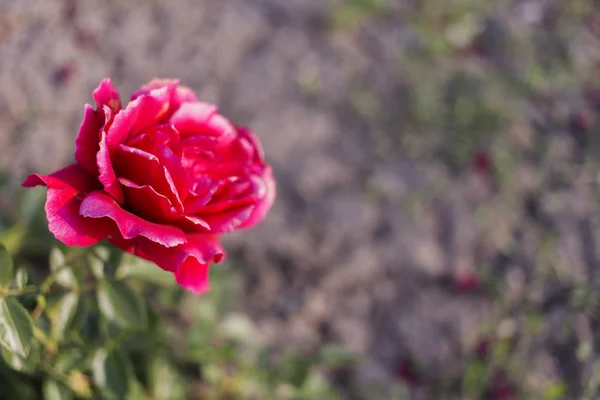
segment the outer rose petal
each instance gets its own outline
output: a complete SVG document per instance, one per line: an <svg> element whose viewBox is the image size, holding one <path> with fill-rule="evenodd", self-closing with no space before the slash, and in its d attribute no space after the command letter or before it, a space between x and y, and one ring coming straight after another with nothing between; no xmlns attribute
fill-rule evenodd
<svg viewBox="0 0 600 400"><path fill-rule="evenodd" d="M179 80L175 79L154 79L147 84L142 86L130 96L132 101L141 95L146 94L155 89L171 85L176 86L176 90L172 93L171 104L171 111L176 110L183 103L197 101L197 98L193 90L185 86L179 84Z"/></svg>
<svg viewBox="0 0 600 400"><path fill-rule="evenodd" d="M112 197L101 191L95 191L85 197L81 205L80 214L86 217L95 218L108 218L113 220L116 224L121 234L124 239L132 239L138 236L142 236L152 241L165 247L171 247L179 245L186 242L186 236L182 230L172 226L156 224L145 220L121 208L117 202Z"/></svg>
<svg viewBox="0 0 600 400"><path fill-rule="evenodd" d="M165 248L156 244L143 239L139 241L134 253L141 257L154 262L160 267L175 274L176 279L179 284L186 289L198 294L206 292L209 288L208 271L210 262L218 263L224 259L225 253L216 235L206 234L189 234L187 243L182 245L170 248Z"/></svg>
<svg viewBox="0 0 600 400"><path fill-rule="evenodd" d="M212 202L201 209L199 213L204 215L211 214L218 214L236 209L239 209L244 207L253 206L255 202L254 198L250 196L229 200L225 200L217 202Z"/></svg>
<svg viewBox="0 0 600 400"><path fill-rule="evenodd" d="M45 185L53 189L72 188L79 192L90 192L98 189L102 186L79 165L76 163L68 166L47 176L36 174L29 175L22 185L25 187L32 187L40 185Z"/></svg>
<svg viewBox="0 0 600 400"><path fill-rule="evenodd" d="M247 128L242 126L238 126L237 129L239 136L245 138L249 142L251 146L254 150L255 158L255 162L263 163L264 157L264 151L260 142L256 136Z"/></svg>
<svg viewBox="0 0 600 400"><path fill-rule="evenodd" d="M75 157L76 161L92 175L97 176L98 174L98 169L96 161L96 155L99 150L99 132L104 123L104 118L100 114L93 110L92 106L86 103L84 112L84 116L76 141L76 146Z"/></svg>
<svg viewBox="0 0 600 400"><path fill-rule="evenodd" d="M107 105L115 114L121 109L121 103L118 92L115 88L110 79L103 79L97 88L93 91L93 97L97 104L100 109L103 105Z"/></svg>
<svg viewBox="0 0 600 400"><path fill-rule="evenodd" d="M201 214L197 215L204 220L210 227L210 231L213 233L226 233L231 232L240 227L250 216L255 205L249 205L247 206L229 210L215 214Z"/></svg>
<svg viewBox="0 0 600 400"><path fill-rule="evenodd" d="M175 277L178 284L182 286L184 289L192 291L194 294L198 295L206 292L210 289L209 276L209 264L203 264L193 257L189 257L182 263L178 267L175 273Z"/></svg>
<svg viewBox="0 0 600 400"><path fill-rule="evenodd" d="M107 133L102 131L102 136L100 141L99 150L97 154L97 164L100 175L98 177L99 181L103 184L104 190L116 199L120 204L124 204L124 193L118 181L112 164L110 152L107 142Z"/></svg>
<svg viewBox="0 0 600 400"><path fill-rule="evenodd" d="M49 224L49 229L57 239L69 246L90 246L104 239L112 229L108 221L102 220L95 220L83 217L79 213L80 207L82 202L77 191L67 188L62 189L49 189L45 208Z"/></svg>
<svg viewBox="0 0 600 400"><path fill-rule="evenodd" d="M178 85L175 93L175 97L173 100L174 106L177 107L184 103L197 101L197 97L192 89L186 86Z"/></svg>
<svg viewBox="0 0 600 400"><path fill-rule="evenodd" d="M263 179L266 186L266 192L256 204L250 215L238 228L249 228L254 226L263 220L273 204L276 196L276 185L275 180L273 177L271 168L268 165L263 172Z"/></svg>
<svg viewBox="0 0 600 400"><path fill-rule="evenodd" d="M266 184L260 179L252 175L249 178L239 179L233 181L227 182L223 180L219 182L224 182L213 195L211 200L211 204L229 200L232 199L241 199L247 196L251 196L252 200L264 197L266 190Z"/></svg>
<svg viewBox="0 0 600 400"><path fill-rule="evenodd" d="M152 80L148 83L142 86L130 96L132 101L142 95L146 95L155 89L159 89L170 86L178 86L180 81L177 79L157 79Z"/></svg>
<svg viewBox="0 0 600 400"><path fill-rule="evenodd" d="M36 175L30 175L22 185L28 187L39 185L45 185L49 187L45 207L50 230L58 240L70 246L90 246L104 239L112 228L108 221L88 219L79 214L82 198L85 192L95 189L98 185L97 181L88 175L84 169L79 164L73 164L48 176Z"/></svg>

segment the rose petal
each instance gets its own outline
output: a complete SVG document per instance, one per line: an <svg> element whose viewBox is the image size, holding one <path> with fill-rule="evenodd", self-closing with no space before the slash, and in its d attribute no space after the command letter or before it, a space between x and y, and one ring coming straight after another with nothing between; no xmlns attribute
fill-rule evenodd
<svg viewBox="0 0 600 400"><path fill-rule="evenodd" d="M264 151L262 146L260 142L256 136L247 128L242 126L238 126L236 127L239 137L244 138L249 143L251 148L254 149L253 153L255 156L255 162L263 163L264 157Z"/></svg>
<svg viewBox="0 0 600 400"><path fill-rule="evenodd" d="M136 141L135 148L139 149L145 152L156 156L160 164L166 168L174 184L176 191L179 195L181 202L185 201L191 186L187 170L183 167L180 155L175 154L164 142L164 137L161 138L160 132L153 132L139 137L140 140Z"/></svg>
<svg viewBox="0 0 600 400"><path fill-rule="evenodd" d="M174 94L174 97L172 102L175 109L179 108L183 103L194 102L198 101L196 95L192 89L186 86L182 85L178 85L176 90Z"/></svg>
<svg viewBox="0 0 600 400"><path fill-rule="evenodd" d="M111 159L110 151L107 142L107 133L103 130L101 137L99 148L97 155L97 164L99 172L98 180L103 184L105 191L121 204L124 204L124 196L123 191L117 179Z"/></svg>
<svg viewBox="0 0 600 400"><path fill-rule="evenodd" d="M175 207L178 212L183 212L183 206L176 186L168 170L160 164L159 159L154 155L139 149L131 147L122 144L115 152L114 161L114 167L120 177L124 177L140 186L149 185L159 193L167 197Z"/></svg>
<svg viewBox="0 0 600 400"><path fill-rule="evenodd" d="M142 100L140 104L139 113L134 125L134 132L139 133L162 122L168 115L172 94L175 90L175 86L171 85L167 85L167 86L151 90L148 94L140 97Z"/></svg>
<svg viewBox="0 0 600 400"><path fill-rule="evenodd" d="M216 180L243 175L249 170L262 169L264 163L259 156L259 149L255 148L253 142L246 136L241 136L224 147L210 147L205 140L208 136L199 135L182 137L182 145L183 149L182 162L189 170L194 172L190 175L204 174L208 174L211 178Z"/></svg>
<svg viewBox="0 0 600 400"><path fill-rule="evenodd" d="M22 184L23 187L32 187L40 185L44 185L54 189L60 189L68 187L72 188L79 192L89 192L101 188L100 184L91 176L87 172L83 167L76 163L74 163L66 167L47 176L36 174L30 174Z"/></svg>
<svg viewBox="0 0 600 400"><path fill-rule="evenodd" d="M198 182L198 185L194 185L194 196L189 196L184 204L186 214L194 214L200 211L211 200L213 195L218 189L219 185L214 183L209 179L205 181Z"/></svg>
<svg viewBox="0 0 600 400"><path fill-rule="evenodd" d="M93 110L92 106L86 103L84 112L84 116L76 141L76 145L75 158L78 163L90 173L94 176L98 176L98 168L96 162L96 155L99 150L99 132L104 123L103 116Z"/></svg>
<svg viewBox="0 0 600 400"><path fill-rule="evenodd" d="M276 193L276 184L271 169L268 165L264 170L262 178L262 181L266 186L263 196L259 196L260 200L256 202L255 206L250 215L238 228L250 228L256 225L263 220L275 201Z"/></svg>
<svg viewBox="0 0 600 400"><path fill-rule="evenodd" d="M219 114L216 114L207 120L205 124L206 134L214 136L219 138L219 145L226 145L232 142L237 137L237 133L235 128L233 124L226 118ZM198 104L196 103L188 103L191 104Z"/></svg>
<svg viewBox="0 0 600 400"><path fill-rule="evenodd" d="M129 103L125 109L120 111L115 117L110 129L106 130L108 134L107 141L110 148L126 143L144 130L160 123L164 119L169 108L170 90L174 90L174 88L165 87L160 89L153 90L149 94L138 97Z"/></svg>
<svg viewBox="0 0 600 400"><path fill-rule="evenodd" d="M100 187L97 181L92 177L78 164L73 164L48 176L32 174L21 184L26 187L31 187L39 185L45 185L49 187L45 207L50 230L58 240L70 246L89 246L102 240L110 230L111 226L104 221L97 221L84 218L79 213L82 198L85 194Z"/></svg>
<svg viewBox="0 0 600 400"><path fill-rule="evenodd" d="M155 89L167 86L173 86L177 88L172 94L170 111L176 110L182 103L198 101L194 92L189 88L179 84L179 80L175 79L155 79L143 86L131 95L131 101L142 95L146 94Z"/></svg>
<svg viewBox="0 0 600 400"><path fill-rule="evenodd" d="M248 136L239 136L237 140L227 149L228 153L227 155L230 162L237 161L240 163L245 165L262 164L262 163L257 157L258 150Z"/></svg>
<svg viewBox="0 0 600 400"><path fill-rule="evenodd" d="M132 134L135 121L138 117L139 113L139 109L141 106L142 100L141 98L134 101L130 102L125 109L116 114L109 128L105 128L107 135L107 144L111 149L127 141L130 135Z"/></svg>
<svg viewBox="0 0 600 400"><path fill-rule="evenodd" d="M240 226L245 221L248 219L255 205L251 204L246 206L229 210L223 212L212 214L207 214L199 213L198 216L208 223L211 233L224 233L231 232Z"/></svg>
<svg viewBox="0 0 600 400"><path fill-rule="evenodd" d="M201 102L194 102L192 103L185 103L171 116L170 121L183 137L189 137L187 145L194 145L208 150L222 148L226 146L236 139L237 135L236 129L229 120L217 113L217 108L213 105Z"/></svg>
<svg viewBox="0 0 600 400"><path fill-rule="evenodd" d="M253 205L255 202L255 196L247 196L245 197L236 199L236 198L221 201L217 202L211 203L203 207L198 213L204 215L209 214L216 214L231 210Z"/></svg>
<svg viewBox="0 0 600 400"><path fill-rule="evenodd" d="M157 125L145 131L128 142L127 145L131 147L138 147L138 146L148 142L152 143L156 142L169 147L174 151L173 149L180 149L180 133L171 125L167 125L163 124L161 125Z"/></svg>
<svg viewBox="0 0 600 400"><path fill-rule="evenodd" d="M189 234L185 244L168 249L145 240L139 240L136 247L135 252L138 256L156 263L161 268L175 273L176 280L184 288L198 294L205 292L209 289L208 271L209 263L213 262L217 263L222 261L225 257L225 253L219 241L218 236L207 234Z"/></svg>
<svg viewBox="0 0 600 400"><path fill-rule="evenodd" d="M156 224L145 220L121 208L117 202L112 197L101 191L95 191L86 196L81 204L80 215L92 218L110 218L115 222L121 234L124 239L130 239L140 236L144 237L165 247L172 247L186 242L186 237L184 233L181 229L172 226Z"/></svg>
<svg viewBox="0 0 600 400"><path fill-rule="evenodd" d="M129 180L124 178L117 179L123 187L125 195L125 203L128 209L138 216L155 223L172 225L182 229L185 232L206 232L210 231L210 227L208 223L199 217L191 215L185 215L178 213L169 200L164 196L155 191L151 186L140 186Z"/></svg>
<svg viewBox="0 0 600 400"><path fill-rule="evenodd" d="M262 198L265 192L264 188L266 185L259 179L251 175L250 178L238 179L229 181L223 180L224 184L220 186L212 198L211 203L219 203L224 201L228 201L232 199L238 199L252 195L258 198Z"/></svg>
<svg viewBox="0 0 600 400"><path fill-rule="evenodd" d="M196 102L192 103L183 103L176 112L171 116L170 121L182 135L191 134L211 134L218 137L218 133L215 133L208 130L206 125L211 118L217 114L218 110L216 106L212 104L201 102Z"/></svg>
<svg viewBox="0 0 600 400"><path fill-rule="evenodd" d="M123 187L127 206L137 215L151 222L160 223L167 223L179 227L185 231L198 232L205 232L210 231L210 227L206 221L199 217L190 215L179 214L168 198L155 191L152 187L147 185L141 186L125 178L119 178L118 180Z"/></svg>
<svg viewBox="0 0 600 400"><path fill-rule="evenodd" d="M185 289L193 292L194 294L199 295L209 291L210 287L209 278L209 264L202 264L192 257L188 257L183 263L179 265L175 273L176 282Z"/></svg>
<svg viewBox="0 0 600 400"><path fill-rule="evenodd" d="M197 216L186 215L184 216L176 222L176 225L180 227L185 231L190 232L207 232L211 231L210 225L203 219Z"/></svg>
<svg viewBox="0 0 600 400"><path fill-rule="evenodd" d="M216 181L230 178L243 174L248 164L245 159L224 158L219 155L215 155L206 151L198 152L193 148L187 147L187 139L183 141L184 149L182 157L182 165L187 168L191 177L206 175L210 176L211 179Z"/></svg>
<svg viewBox="0 0 600 400"><path fill-rule="evenodd" d="M112 123L115 115L116 115L108 105L104 105L96 111L100 114L104 116L104 123L103 128L106 132L107 131L109 130Z"/></svg>
<svg viewBox="0 0 600 400"><path fill-rule="evenodd" d="M45 209L49 225L49 230L54 234L55 238L69 246L90 246L104 239L112 229L111 224L104 220L94 220L83 217L79 213L82 201L78 191L71 188L64 188L62 189L48 189L47 200L45 204Z"/></svg>
<svg viewBox="0 0 600 400"><path fill-rule="evenodd" d="M107 236L107 240L112 244L126 252L130 253L135 254L136 242L143 237L138 237L131 239L127 239L123 238L120 232L115 225L114 228Z"/></svg>
<svg viewBox="0 0 600 400"><path fill-rule="evenodd" d="M199 146L208 150L222 148L226 146L235 140L237 136L236 130L229 120L219 114L217 108L213 105L207 103L197 102L185 103L171 116L170 121L183 137L189 138L188 145L192 145Z"/></svg>
<svg viewBox="0 0 600 400"><path fill-rule="evenodd" d="M118 181L122 185L127 206L133 213L149 221L157 223L165 223L173 221L179 218L179 215L169 199L154 190L151 186L145 185L141 186L125 178L119 178Z"/></svg>
<svg viewBox="0 0 600 400"><path fill-rule="evenodd" d="M93 93L93 97L97 104L99 109L102 105L106 105L116 114L121 108L121 103L120 98L118 92L113 85L110 79L103 79L96 90L95 88Z"/></svg>
<svg viewBox="0 0 600 400"><path fill-rule="evenodd" d="M148 95L151 91L162 88L171 86L176 87L179 83L179 79L171 79L167 78L163 79L157 79L152 80L148 83L142 86L136 91L131 95L131 100L134 100L140 96L144 95Z"/></svg>

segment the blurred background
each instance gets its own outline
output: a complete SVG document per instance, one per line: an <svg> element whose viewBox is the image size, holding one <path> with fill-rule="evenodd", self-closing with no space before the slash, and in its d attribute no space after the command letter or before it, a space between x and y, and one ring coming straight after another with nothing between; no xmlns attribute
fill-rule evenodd
<svg viewBox="0 0 600 400"><path fill-rule="evenodd" d="M278 199L267 219L257 229L227 235L228 264L213 268L213 293L201 298L187 297L180 316L165 319L167 326L187 325L188 367L203 372L187 382L188 398L243 399L325 398L362 399L597 399L600 382L599 215L600 2L589 0L201 0L0 0L0 162L5 230L19 218L21 182L29 172L51 173L73 158L74 140L85 104L101 79L110 76L124 99L139 86L155 77L176 77L237 123L249 126L260 137L277 179ZM260 370L271 377L262 396L243 394L244 371ZM232 335L261 353L251 357L237 347L218 348L222 335ZM264 354L284 354L274 364L264 363ZM206 323L215 336L206 340ZM208 356L205 347L219 350Z"/></svg>

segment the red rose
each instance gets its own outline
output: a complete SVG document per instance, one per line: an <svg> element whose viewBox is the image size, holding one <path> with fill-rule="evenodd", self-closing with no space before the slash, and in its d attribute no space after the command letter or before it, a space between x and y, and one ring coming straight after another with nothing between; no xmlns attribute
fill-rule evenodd
<svg viewBox="0 0 600 400"><path fill-rule="evenodd" d="M48 193L45 207L50 229L57 239L70 246L90 246L106 238L120 248L155 263L163 269L174 273L178 284L198 294L208 290L208 264L223 260L225 253L219 242L220 234L238 229L251 227L262 221L275 199L275 184L270 166L265 163L260 143L248 129L236 126L218 113L216 107L198 100L192 90L180 85L174 80L153 80L133 94L128 105L123 109L118 94L109 79L104 79L93 94L98 108L87 105L76 142L75 163L48 176L33 174L26 179L22 186L47 185Z"/></svg>

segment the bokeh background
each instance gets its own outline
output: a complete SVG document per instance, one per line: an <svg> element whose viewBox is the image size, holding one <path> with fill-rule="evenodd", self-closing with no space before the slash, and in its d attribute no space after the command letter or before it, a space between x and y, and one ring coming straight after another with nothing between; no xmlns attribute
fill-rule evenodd
<svg viewBox="0 0 600 400"><path fill-rule="evenodd" d="M243 321L241 336L256 337L268 351L289 351L302 355L324 349L352 354L325 376L342 399L598 399L600 329L598 295L600 273L598 196L600 83L600 2L579 0L105 0L0 0L0 166L2 170L2 207L10 214L18 205L19 183L29 172L51 173L73 158L74 141L84 105L101 79L110 76L124 99L140 85L155 77L176 77L237 123L250 126L261 140L278 182L278 199L267 219L255 230L227 235L228 268L240 274L232 308Z"/></svg>

